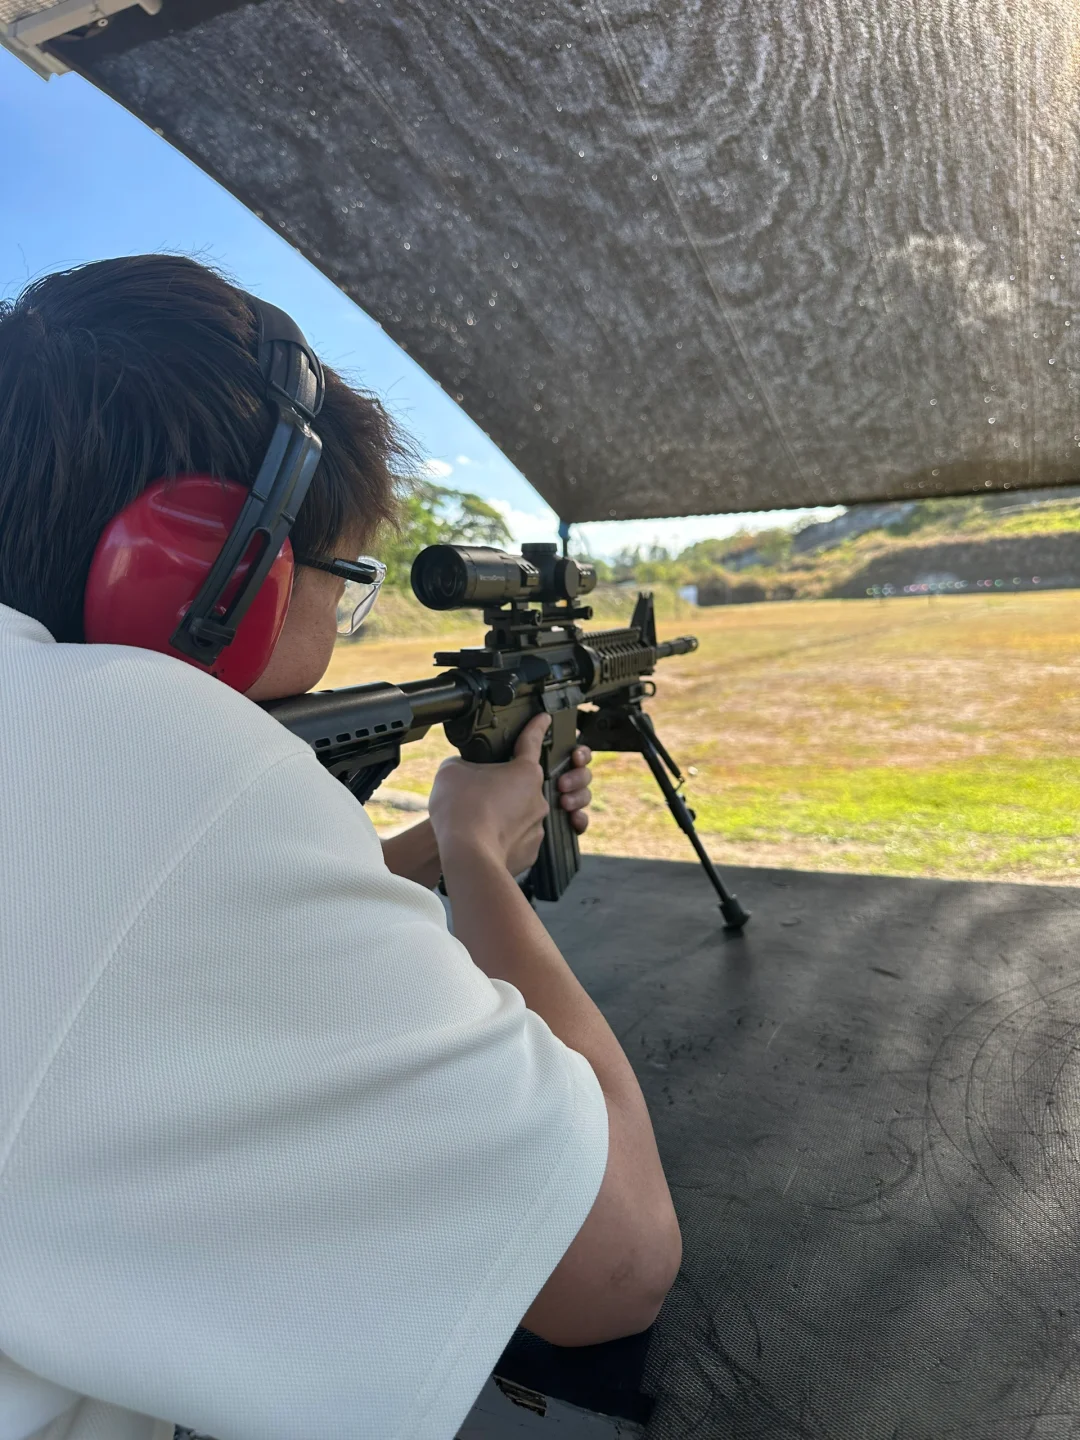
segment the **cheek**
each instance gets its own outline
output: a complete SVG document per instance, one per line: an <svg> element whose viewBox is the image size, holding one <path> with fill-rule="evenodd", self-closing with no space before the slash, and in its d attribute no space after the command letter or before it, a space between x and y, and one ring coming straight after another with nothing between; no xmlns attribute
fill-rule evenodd
<svg viewBox="0 0 1080 1440"><path fill-rule="evenodd" d="M337 620L336 609L329 614L324 624L322 632L322 639L325 653L325 657L328 662L337 639Z"/></svg>
<svg viewBox="0 0 1080 1440"><path fill-rule="evenodd" d="M328 662L337 637L336 632L337 619L336 604L323 604L308 616L308 646L313 659L317 657L323 661Z"/></svg>
<svg viewBox="0 0 1080 1440"><path fill-rule="evenodd" d="M292 636L289 648L295 665L302 670L304 680L317 671L316 680L320 677L330 660L336 639L336 593L333 580L330 587L309 585L295 591L287 623Z"/></svg>
<svg viewBox="0 0 1080 1440"><path fill-rule="evenodd" d="M318 575L313 580L307 572L301 572L303 576L301 583L295 586L290 606L290 619L307 638L309 643L332 643L336 635L337 596L340 583L331 577Z"/></svg>
<svg viewBox="0 0 1080 1440"><path fill-rule="evenodd" d="M316 622L319 633L324 636L328 635L332 636L336 633L337 613L337 600L335 591L320 595L320 603L316 612Z"/></svg>
<svg viewBox="0 0 1080 1440"><path fill-rule="evenodd" d="M291 657L287 689L290 694L303 693L318 685L331 661L336 640L336 617L332 612L328 619L324 613L309 618L308 623Z"/></svg>

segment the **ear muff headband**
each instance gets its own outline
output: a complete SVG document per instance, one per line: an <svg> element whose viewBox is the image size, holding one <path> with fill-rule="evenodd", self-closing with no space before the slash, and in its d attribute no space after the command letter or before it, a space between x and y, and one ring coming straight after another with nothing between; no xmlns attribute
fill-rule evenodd
<svg viewBox="0 0 1080 1440"><path fill-rule="evenodd" d="M321 456L321 441L309 426L323 405L324 379L321 365L293 320L284 312L245 293L259 323L258 355L270 403L277 405L278 421L254 484L230 534L197 595L170 640L178 651L204 665L211 665L235 637L238 626L290 531ZM262 547L221 618L217 618L227 590L256 539Z"/></svg>
<svg viewBox="0 0 1080 1440"><path fill-rule="evenodd" d="M84 634L89 643L127 644L157 650L209 670L230 687L246 691L264 670L284 625L293 578L293 558L288 536L319 461L322 443L310 427L323 402L324 378L321 365L292 319L279 309L244 293L259 323L258 360L278 421L252 488L203 476L183 476L155 481L113 520L100 536L92 562L84 600Z"/></svg>

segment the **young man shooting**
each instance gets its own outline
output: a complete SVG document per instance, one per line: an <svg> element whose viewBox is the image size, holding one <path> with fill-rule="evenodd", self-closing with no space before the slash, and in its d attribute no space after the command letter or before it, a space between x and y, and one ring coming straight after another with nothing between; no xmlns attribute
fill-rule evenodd
<svg viewBox="0 0 1080 1440"><path fill-rule="evenodd" d="M0 1407L10 1438L172 1440L174 1423L223 1440L450 1440L519 1322L554 1345L583 1346L639 1332L653 1321L681 1263L681 1239L644 1101L627 1058L513 881L537 856L545 812L539 761L546 717L525 727L512 762L495 767L444 761L431 792L429 821L381 845L364 810L304 744L255 704L317 686L331 657L345 585L367 606L377 587L343 578L393 515L393 472L404 451L382 407L319 365L290 321L189 259L143 255L46 276L0 310L0 654L4 862L0 882ZM222 495L254 499L286 431L316 466L283 545L249 612L273 642L242 681L246 618L213 667L184 658L172 641L196 609L190 595L157 637L146 639L176 569L201 553L209 575ZM589 754L579 751L563 803L584 830ZM283 355L318 382L319 403L306 407L273 367ZM104 605L126 641L93 644ZM431 889L441 871L454 912L454 937Z"/></svg>

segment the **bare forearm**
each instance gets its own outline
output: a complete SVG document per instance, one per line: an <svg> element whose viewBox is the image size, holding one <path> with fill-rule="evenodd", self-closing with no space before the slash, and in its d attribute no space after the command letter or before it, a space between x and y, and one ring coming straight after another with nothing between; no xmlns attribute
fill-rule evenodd
<svg viewBox="0 0 1080 1440"><path fill-rule="evenodd" d="M443 860L443 872L452 909L455 936L465 945L475 963L489 978L506 980L520 991L527 1006L542 1017L556 1036L589 1061L607 1098L631 1118L636 1172L640 1177L643 1202L651 1191L663 1209L671 1203L647 1107L634 1071L604 1017L575 976L505 866L482 851L453 846Z"/></svg>
<svg viewBox="0 0 1080 1440"><path fill-rule="evenodd" d="M382 841L384 858L390 872L408 879L427 888L433 888L438 882L441 870L438 846L430 821L426 819L409 829Z"/></svg>

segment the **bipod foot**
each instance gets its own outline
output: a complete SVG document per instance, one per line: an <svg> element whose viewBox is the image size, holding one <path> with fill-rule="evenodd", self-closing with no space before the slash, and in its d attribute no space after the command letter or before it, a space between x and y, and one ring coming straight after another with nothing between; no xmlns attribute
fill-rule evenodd
<svg viewBox="0 0 1080 1440"><path fill-rule="evenodd" d="M746 911L734 894L730 894L727 898L721 901L719 906L725 921L724 929L729 932L740 933L750 918L752 912Z"/></svg>

